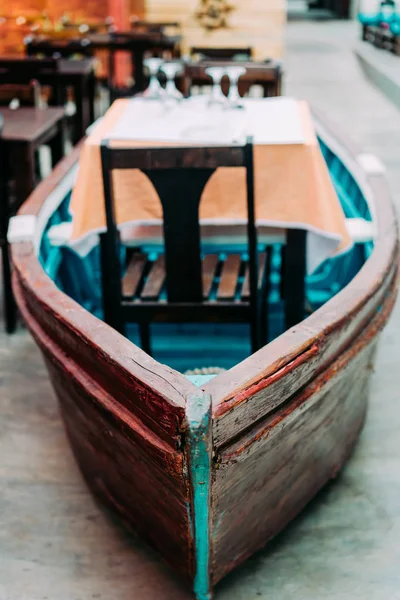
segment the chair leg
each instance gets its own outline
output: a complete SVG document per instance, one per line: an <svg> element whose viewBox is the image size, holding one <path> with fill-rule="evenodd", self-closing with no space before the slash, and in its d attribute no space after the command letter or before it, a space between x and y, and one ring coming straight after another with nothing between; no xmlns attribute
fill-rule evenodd
<svg viewBox="0 0 400 600"><path fill-rule="evenodd" d="M305 287L306 265L306 232L302 230L289 229L287 233L287 243L285 251L284 282L285 312L285 323L286 329L289 329L303 320L305 313Z"/></svg>
<svg viewBox="0 0 400 600"><path fill-rule="evenodd" d="M120 300L120 287L121 283L120 278L120 265L119 258L106 233L100 233L100 247L102 280L102 297L104 316L104 321L125 336L125 322L121 311Z"/></svg>
<svg viewBox="0 0 400 600"><path fill-rule="evenodd" d="M286 261L285 254L285 246L282 246L280 254L281 258L280 281L279 288L280 299L283 300L285 296L285 270L286 266L285 265Z"/></svg>
<svg viewBox="0 0 400 600"><path fill-rule="evenodd" d="M266 259L265 270L262 276L262 284L260 302L260 347L264 346L268 343L269 333L268 321L269 317L269 307L268 303L270 291L271 262L272 260L272 248L268 247L266 250Z"/></svg>
<svg viewBox="0 0 400 600"><path fill-rule="evenodd" d="M150 324L141 322L140 324L139 322L139 330L142 350L144 351L151 356L152 356L151 347Z"/></svg>
<svg viewBox="0 0 400 600"><path fill-rule="evenodd" d="M257 319L257 315L255 315L251 320L250 325L251 347L252 354L259 350L261 346L260 345L260 327L261 325L258 318Z"/></svg>
<svg viewBox="0 0 400 600"><path fill-rule="evenodd" d="M17 315L15 300L12 292L11 277L11 268L9 254L9 247L6 241L1 249L2 259L3 281L3 285L5 320L6 333L10 334L14 332L16 327Z"/></svg>

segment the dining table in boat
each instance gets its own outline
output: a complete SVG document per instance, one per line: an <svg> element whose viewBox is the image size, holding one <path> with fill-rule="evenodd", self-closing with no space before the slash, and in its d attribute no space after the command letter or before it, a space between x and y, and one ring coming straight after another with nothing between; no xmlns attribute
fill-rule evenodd
<svg viewBox="0 0 400 600"><path fill-rule="evenodd" d="M101 140L108 139L112 145L135 147L166 145L181 146L237 143L248 135L253 136L255 171L255 203L257 224L259 233L273 229L298 229L307 231L307 269L310 273L327 258L349 247L351 243L346 227L345 217L319 146L307 104L290 98L243 99L245 109L230 109L212 108L204 96L197 96L168 106L162 101L141 98L117 100L87 138L82 149L78 174L71 201L73 219L70 243L82 256L93 246L93 235L104 231L106 226L100 151ZM117 223L122 232L129 230L133 236L143 234L143 226L162 227L162 208L156 192L145 175L136 169L114 172L114 192ZM200 223L219 234L228 226L243 226L247 222L245 173L243 169L221 169L212 176L205 189L200 205Z"/></svg>

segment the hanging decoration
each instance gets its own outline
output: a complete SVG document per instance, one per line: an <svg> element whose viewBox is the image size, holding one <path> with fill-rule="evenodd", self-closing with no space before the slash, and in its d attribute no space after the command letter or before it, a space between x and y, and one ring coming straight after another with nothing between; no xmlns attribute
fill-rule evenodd
<svg viewBox="0 0 400 600"><path fill-rule="evenodd" d="M231 13L235 8L228 0L200 0L200 5L195 14L196 18L200 24L205 30L210 31L228 28L229 27L228 18Z"/></svg>

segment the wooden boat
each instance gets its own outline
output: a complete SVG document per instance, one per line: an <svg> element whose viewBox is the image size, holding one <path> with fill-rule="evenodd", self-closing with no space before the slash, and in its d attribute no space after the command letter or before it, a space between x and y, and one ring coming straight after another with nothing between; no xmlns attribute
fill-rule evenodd
<svg viewBox="0 0 400 600"><path fill-rule="evenodd" d="M211 378L186 377L175 369L189 366L191 352L200 367L206 362L204 348L202 365L195 353L199 343L185 345L191 334L183 332L184 346L179 349L177 340L156 355L174 369L148 356L130 340L108 327L96 315L100 305L95 247L86 263L69 249L51 246L47 233L54 224L66 219L69 195L74 179L80 148L76 148L36 190L22 208L11 228L15 296L23 317L43 353L52 383L60 402L68 436L84 475L95 494L117 513L126 526L140 533L193 588L199 600L209 599L216 583L285 527L329 479L334 478L350 454L364 422L372 366L380 332L390 315L396 296L398 264L398 238L396 221L380 162L372 156L350 151L317 116L315 122L323 151L347 217L358 219L375 229L374 241L361 239L348 254L331 259L308 281L309 299L316 309L296 327L277 335L266 347L242 360L227 350L236 344L229 338L220 344L216 335L210 347L211 365L219 354L221 364L231 368ZM165 336L170 342L175 330L170 328Z"/></svg>

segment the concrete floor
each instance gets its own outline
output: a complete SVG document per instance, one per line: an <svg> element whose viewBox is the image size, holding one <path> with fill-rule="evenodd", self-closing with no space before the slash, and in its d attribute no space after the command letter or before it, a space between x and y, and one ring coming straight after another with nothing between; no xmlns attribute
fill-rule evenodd
<svg viewBox="0 0 400 600"><path fill-rule="evenodd" d="M40 355L27 333L22 330L10 339L0 332L0 600L88 600L94 598L109 600L189 600L190 596L161 563L141 542L125 535L98 506L89 493L76 466L65 437L58 410ZM294 597L298 600L400 600L400 386L399 361L400 307L399 303L382 338L372 386L371 404L365 429L353 456L342 473L281 536L220 584L216 592L216 600L288 600ZM353 24L338 22L310 23L291 23L288 28L286 67L286 93L307 99L313 105L323 110L366 151L376 153L386 165L395 203L400 207L400 119L398 110L366 81L350 49L359 32Z"/></svg>

